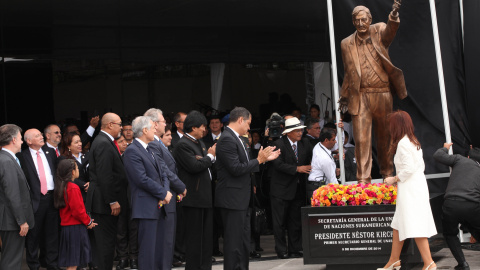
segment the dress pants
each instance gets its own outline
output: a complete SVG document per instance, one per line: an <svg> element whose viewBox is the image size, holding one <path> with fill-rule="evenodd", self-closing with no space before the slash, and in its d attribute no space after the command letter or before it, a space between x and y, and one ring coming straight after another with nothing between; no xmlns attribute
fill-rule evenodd
<svg viewBox="0 0 480 270"><path fill-rule="evenodd" d="M392 112L393 100L390 92L376 93L368 93L362 92L358 115L352 115L353 132L356 144L355 151L357 166L357 180L364 182L370 182L371 178L372 160L372 123L375 135L380 170L380 174L385 177L393 175L393 160L388 153L390 141L390 136L387 115Z"/></svg>
<svg viewBox="0 0 480 270"><path fill-rule="evenodd" d="M40 195L40 199L38 209L34 214L35 222L35 226L27 233L26 240L26 258L27 264L30 270L37 270L40 268L39 253L40 240L44 235L45 243L45 261L47 268L57 268L59 239L59 213L53 204L53 192L50 192L44 195Z"/></svg>
<svg viewBox="0 0 480 270"><path fill-rule="evenodd" d="M200 208L183 206L183 210L185 215L186 228L185 237L189 240L185 242L186 246L186 263L185 270L208 270L212 268L212 264L213 228L213 208Z"/></svg>
<svg viewBox="0 0 480 270"><path fill-rule="evenodd" d="M480 240L480 203L478 202L464 201L447 199L444 203L443 208L442 224L444 230L443 234L450 249L454 257L459 264L465 262L465 258L457 235L459 231L458 228L459 223L468 228L472 236L478 241Z"/></svg>
<svg viewBox="0 0 480 270"><path fill-rule="evenodd" d="M251 214L251 209L238 210L222 208L220 209L224 226L224 241L223 245L224 249L224 270L245 270L249 269L250 238L251 232L250 222Z"/></svg>
<svg viewBox="0 0 480 270"><path fill-rule="evenodd" d="M113 263L115 248L115 243L117 232L117 228L118 216L108 215L96 213L92 213L92 217L95 221L99 225L93 228L95 240L97 254L96 255L97 266L99 270L111 270L113 267Z"/></svg>
<svg viewBox="0 0 480 270"><path fill-rule="evenodd" d="M19 229L14 231L0 231L0 237L2 241L2 250L0 260L0 270L20 270L21 268L25 245L25 237L19 236Z"/></svg>
<svg viewBox="0 0 480 270"><path fill-rule="evenodd" d="M186 227L184 214L183 207L182 203L177 203L176 206L176 219L177 217L175 236L174 251L174 255L178 258L185 257L186 248L185 245L185 227Z"/></svg>
<svg viewBox="0 0 480 270"><path fill-rule="evenodd" d="M164 214L157 219L138 219L138 234L139 252L138 256L139 270L154 270L161 269L162 262L164 258L163 257L164 241L165 233L163 230Z"/></svg>
<svg viewBox="0 0 480 270"><path fill-rule="evenodd" d="M176 212L169 212L162 223L160 225L161 227L161 231L164 232L164 237L162 253L163 254L162 258L162 262L159 269L166 270L170 270L172 267L175 238Z"/></svg>
<svg viewBox="0 0 480 270"><path fill-rule="evenodd" d="M116 253L119 259L123 260L128 259L138 259L138 227L136 219L131 219L131 208L127 208L127 211L121 211L118 222L117 226L116 247Z"/></svg>
<svg viewBox="0 0 480 270"><path fill-rule="evenodd" d="M286 200L272 196L271 197L272 216L273 228L275 243L275 250L277 254L289 252L289 253L302 251L301 213L301 208L304 202L304 196L302 196L300 185L297 185L297 190L293 200ZM285 230L287 230L288 238L288 247L286 242Z"/></svg>

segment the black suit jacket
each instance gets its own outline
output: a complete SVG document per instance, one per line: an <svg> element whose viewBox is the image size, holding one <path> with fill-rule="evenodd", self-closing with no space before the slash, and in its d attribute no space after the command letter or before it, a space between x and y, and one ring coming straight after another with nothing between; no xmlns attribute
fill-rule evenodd
<svg viewBox="0 0 480 270"><path fill-rule="evenodd" d="M207 155L207 150L203 142L200 139L195 142L186 136L183 136L175 146L173 154L179 171L178 176L185 183L188 193L182 203L185 206L201 208L212 208L212 198L211 181L209 170L212 165L212 161Z"/></svg>
<svg viewBox="0 0 480 270"><path fill-rule="evenodd" d="M244 147L240 140L231 129L227 127L223 131L222 135L218 141L216 148L217 159L216 164L218 179L215 196L215 206L228 209L239 210L246 210L249 204L251 193L251 173L259 171L259 164L257 159L253 159L249 160Z"/></svg>
<svg viewBox="0 0 480 270"><path fill-rule="evenodd" d="M86 164L88 164L88 159L87 155L82 154L81 159L82 163L78 162L77 160L73 158L73 159L76 163L79 170L79 177L73 180L74 183L79 186L84 202L86 200L86 196L87 194L84 189L85 189L85 184L90 181L88 177L88 174L86 168ZM65 156L59 156L57 159L57 164L62 160L67 159L67 157Z"/></svg>
<svg viewBox="0 0 480 270"><path fill-rule="evenodd" d="M298 181L301 185L303 188L308 177L308 174L300 173L297 172L297 166L310 165L312 157L312 148L308 139L303 139L297 142L298 158L298 163L297 161L292 147L286 134L274 142L275 149L280 149L281 153L279 157L273 161L270 195L285 200L290 200L294 199L297 188Z"/></svg>
<svg viewBox="0 0 480 270"><path fill-rule="evenodd" d="M29 188L26 177L24 173L11 154L6 152L7 151L0 150L0 231L7 231L20 230L20 226L26 222L31 230L34 226L34 217Z"/></svg>
<svg viewBox="0 0 480 270"><path fill-rule="evenodd" d="M30 194L32 202L34 214L37 210L39 205L41 192L40 181L31 153L28 147L21 152L17 154L18 159L19 158L21 165L30 187ZM53 178L55 182L56 168L56 153L50 148L48 146L46 151L42 149L45 155L52 174Z"/></svg>
<svg viewBox="0 0 480 270"><path fill-rule="evenodd" d="M89 167L90 185L87 194L86 207L87 211L102 214L111 215L110 203L114 202L118 202L121 207L127 207L127 178L121 156L113 141L104 133L100 132L93 142L89 152Z"/></svg>
<svg viewBox="0 0 480 270"><path fill-rule="evenodd" d="M203 142L204 142L207 149L211 147L216 143L217 143L218 140L215 140L213 139L211 131L209 131L207 135L202 138Z"/></svg>
<svg viewBox="0 0 480 270"><path fill-rule="evenodd" d="M180 137L177 132L178 131L172 131L172 137L171 146L170 144L169 149L173 151L173 150L178 142L179 142L180 138Z"/></svg>
<svg viewBox="0 0 480 270"><path fill-rule="evenodd" d="M320 142L319 138L316 139L308 135L304 135L303 138L307 139L309 141L312 148L312 152L313 150L313 149L316 145L316 144Z"/></svg>
<svg viewBox="0 0 480 270"><path fill-rule="evenodd" d="M170 183L170 191L173 195L170 203L164 206L166 211L170 213L176 212L176 205L177 201L176 196L184 192L186 187L184 183L177 176L178 172L175 160L173 156L167 148L161 143L155 139L155 140L149 143L149 146L155 157L158 161L162 171L165 173Z"/></svg>

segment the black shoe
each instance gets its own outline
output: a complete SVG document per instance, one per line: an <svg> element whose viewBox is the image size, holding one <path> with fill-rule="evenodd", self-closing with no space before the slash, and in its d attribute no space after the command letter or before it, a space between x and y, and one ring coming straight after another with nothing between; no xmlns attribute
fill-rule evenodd
<svg viewBox="0 0 480 270"><path fill-rule="evenodd" d="M137 270L138 268L138 263L137 259L131 259L130 262L130 269L133 270Z"/></svg>
<svg viewBox="0 0 480 270"><path fill-rule="evenodd" d="M216 260L212 255L212 263L215 263L216 261Z"/></svg>
<svg viewBox="0 0 480 270"><path fill-rule="evenodd" d="M256 246L255 249L255 251L259 252L263 252L265 250L259 246Z"/></svg>
<svg viewBox="0 0 480 270"><path fill-rule="evenodd" d="M290 255L290 257L295 258L299 258L303 257L303 252L291 252Z"/></svg>
<svg viewBox="0 0 480 270"><path fill-rule="evenodd" d="M287 259L289 258L289 254L285 252L283 253L277 253L277 257L281 259Z"/></svg>
<svg viewBox="0 0 480 270"><path fill-rule="evenodd" d="M117 266L116 267L117 270L124 270L128 265L128 260L124 259L120 259L118 262Z"/></svg>
<svg viewBox="0 0 480 270"><path fill-rule="evenodd" d="M174 261L175 259L181 262L185 262L185 256L181 255L174 255Z"/></svg>
<svg viewBox="0 0 480 270"><path fill-rule="evenodd" d="M221 251L217 250L215 251L213 251L212 255L216 257L222 257L224 255Z"/></svg>
<svg viewBox="0 0 480 270"><path fill-rule="evenodd" d="M464 263L459 264L453 268L456 270L470 270L469 264L466 262L462 262Z"/></svg>
<svg viewBox="0 0 480 270"><path fill-rule="evenodd" d="M253 251L251 252L250 253L250 258L254 259L258 259L261 258L261 254L256 252L257 251Z"/></svg>
<svg viewBox="0 0 480 270"><path fill-rule="evenodd" d="M174 257L173 261L172 262L172 267L181 267L183 263Z"/></svg>

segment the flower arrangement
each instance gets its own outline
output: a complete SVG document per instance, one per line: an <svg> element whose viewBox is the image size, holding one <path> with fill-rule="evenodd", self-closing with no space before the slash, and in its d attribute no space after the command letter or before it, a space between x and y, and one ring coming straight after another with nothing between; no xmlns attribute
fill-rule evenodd
<svg viewBox="0 0 480 270"><path fill-rule="evenodd" d="M376 183L378 184L353 184L349 185L329 184L321 187L314 191L312 195L311 202L311 206L318 206L322 207L334 205L340 206L353 205L363 205L386 204L396 204L397 190L396 186Z"/></svg>

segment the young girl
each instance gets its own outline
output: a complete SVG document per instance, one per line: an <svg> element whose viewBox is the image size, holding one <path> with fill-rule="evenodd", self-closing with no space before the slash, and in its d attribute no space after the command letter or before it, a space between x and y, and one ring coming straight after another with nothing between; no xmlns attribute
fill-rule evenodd
<svg viewBox="0 0 480 270"><path fill-rule="evenodd" d="M74 160L70 159L66 159L59 162L57 169L57 173L55 181L54 202L54 206L59 209L61 221L61 229L58 264L60 266L67 267L67 270L76 270L77 266L85 265L91 260L90 245L86 228L90 229L98 225L87 215L80 190L78 186L71 181L79 177L79 170Z"/></svg>

